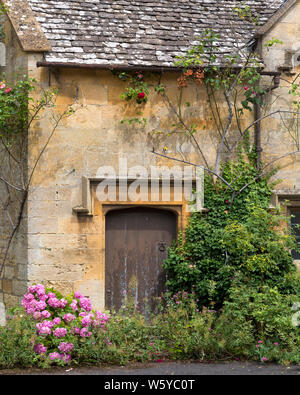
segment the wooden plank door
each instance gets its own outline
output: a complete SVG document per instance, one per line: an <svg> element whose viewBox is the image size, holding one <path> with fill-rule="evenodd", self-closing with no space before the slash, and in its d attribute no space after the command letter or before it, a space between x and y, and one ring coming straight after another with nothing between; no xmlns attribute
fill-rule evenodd
<svg viewBox="0 0 300 395"><path fill-rule="evenodd" d="M126 297L130 297L134 303L139 305L142 311L145 309L145 300L151 309L153 306L153 297L159 296L163 291L166 278L165 274L162 268L163 261L167 258L167 250L176 236L177 222L177 218L175 214L169 211L150 208L134 208L111 211L106 216L106 249L105 256L106 260L105 265L105 298L106 308L118 310L125 301Z"/></svg>

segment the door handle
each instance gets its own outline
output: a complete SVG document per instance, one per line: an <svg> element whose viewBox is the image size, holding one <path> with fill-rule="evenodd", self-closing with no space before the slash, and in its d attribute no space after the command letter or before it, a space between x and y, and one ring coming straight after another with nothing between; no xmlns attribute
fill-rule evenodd
<svg viewBox="0 0 300 395"><path fill-rule="evenodd" d="M165 252L166 250L166 243L164 242L160 242L159 244L159 248L158 248L160 252Z"/></svg>

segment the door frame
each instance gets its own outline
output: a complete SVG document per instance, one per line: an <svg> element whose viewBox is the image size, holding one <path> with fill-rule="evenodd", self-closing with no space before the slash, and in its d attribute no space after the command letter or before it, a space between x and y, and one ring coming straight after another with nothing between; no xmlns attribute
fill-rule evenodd
<svg viewBox="0 0 300 395"><path fill-rule="evenodd" d="M106 215L113 211L121 211L125 209L143 208L154 209L162 211L167 211L175 214L176 228L176 238L178 234L182 229L182 205L174 204L170 204L166 205L162 204L146 204L134 203L128 204L128 202L123 203L125 204L120 204L102 203L102 207L103 219L102 223L103 225L102 229L103 239L103 247L104 271L103 275L104 283L103 295L105 308L106 308L105 304L106 288L106 254Z"/></svg>
<svg viewBox="0 0 300 395"><path fill-rule="evenodd" d="M168 211L176 214L177 224L176 232L177 234L182 231L184 226L183 221L183 214L182 216L183 209L183 205L173 204L152 204L154 203L144 204L132 202L133 203L124 202L122 205L122 202L118 202L118 204L106 203L104 202L101 204L102 208L102 233L102 244L103 248L102 261L103 262L102 269L102 275L104 286L102 290L102 299L105 307L105 302L106 286L105 282L106 266L106 216L109 212L114 211L120 210L128 208L153 208L164 211Z"/></svg>
<svg viewBox="0 0 300 395"><path fill-rule="evenodd" d="M141 200L134 202L129 200L125 201L100 201L96 195L96 190L99 183L104 178L92 177L82 177L82 184L81 188L82 198L81 203L77 206L73 208L73 212L77 218L80 218L80 222L91 225L91 229L86 231L88 242L88 248L95 249L98 253L97 261L93 261L91 267L91 271L84 275L84 281L97 280L99 284L95 293L97 296L97 308L104 309L105 305L105 239L106 215L109 211L118 209L139 207L154 208L171 211L177 215L177 233L185 230L191 213L189 209L189 203L186 199L183 192L182 199L175 201L155 201L149 200L145 201ZM171 192L174 187L171 179L170 184ZM76 282L81 286L82 279ZM197 180L192 179L194 187ZM201 211L203 213L207 211L203 208ZM157 180L161 183L163 179ZM132 180L127 179L127 183Z"/></svg>

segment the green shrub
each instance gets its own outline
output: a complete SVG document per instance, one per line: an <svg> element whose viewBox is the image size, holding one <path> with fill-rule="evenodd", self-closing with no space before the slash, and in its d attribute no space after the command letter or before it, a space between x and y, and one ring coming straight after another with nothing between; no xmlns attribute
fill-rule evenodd
<svg viewBox="0 0 300 395"><path fill-rule="evenodd" d="M165 348L164 352L168 359L180 360L189 359L215 359L218 347L217 340L212 334L214 322L216 318L216 311L204 308L201 312L198 309L193 294L188 294L180 291L171 297L166 294L166 305L159 313L154 315L152 319L152 323L156 337L163 340Z"/></svg>
<svg viewBox="0 0 300 395"><path fill-rule="evenodd" d="M35 353L33 349L33 345L35 338L35 323L27 315L22 308L15 308L11 310L5 327L0 327L0 369L20 367L31 367L37 365L40 360L40 356Z"/></svg>
<svg viewBox="0 0 300 395"><path fill-rule="evenodd" d="M229 355L261 360L281 362L296 361L300 358L300 329L292 325L292 307L295 302L299 301L299 296L295 295L282 295L276 287L272 288L265 285L259 288L250 288L245 285L236 284L230 289L229 298L226 302L225 300L223 310L215 324L215 331L221 334L223 341L223 351Z"/></svg>
<svg viewBox="0 0 300 395"><path fill-rule="evenodd" d="M74 344L71 363L75 365L86 364L104 364L123 365L133 362L160 362L166 360L200 360L209 361L240 359L285 363L300 363L300 329L292 325L292 305L300 299L295 295L283 296L277 289L266 286L251 289L236 279L220 312L209 308L198 309L194 294L179 292L174 295L167 294L161 300L154 313L146 317L138 312L133 306L126 306L117 312L112 312L104 328L97 328L92 337L84 338ZM24 313L22 309L16 308L6 327L0 329L0 369L20 367L40 367L47 368L51 366L44 357L34 352L33 346L36 341L36 321Z"/></svg>
<svg viewBox="0 0 300 395"><path fill-rule="evenodd" d="M229 189L218 180L215 184L208 176L205 181L205 203L208 213L204 215L196 213L191 216L184 236L180 236L176 244L170 248L168 257L164 265L168 277L167 286L170 292L174 294L179 291L195 292L196 296L199 301L199 306L213 306L220 308L228 296L229 291L233 280L236 275L242 276L245 283L250 287L265 284L271 287L277 286L279 291L284 294L300 293L300 282L296 275L296 269L290 252L295 246L295 239L286 223L288 219L278 211L270 212L269 205L272 185L268 185L268 178L260 178L257 182L253 182L234 199ZM254 177L257 171L252 163L241 159L234 163L228 164L224 172L224 177L238 189L245 185Z"/></svg>
<svg viewBox="0 0 300 395"><path fill-rule="evenodd" d="M99 338L98 338L100 346L99 353L99 360L103 363L125 364L131 361L140 362L144 362L152 359L153 353L157 351L154 346L158 346L158 342L153 342L153 335L151 327L144 316L136 311L124 308L117 313L112 314L106 328L106 331L101 333Z"/></svg>

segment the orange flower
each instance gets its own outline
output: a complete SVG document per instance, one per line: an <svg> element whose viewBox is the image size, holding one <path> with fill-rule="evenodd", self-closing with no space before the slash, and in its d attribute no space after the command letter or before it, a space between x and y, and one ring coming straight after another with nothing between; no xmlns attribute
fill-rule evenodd
<svg viewBox="0 0 300 395"><path fill-rule="evenodd" d="M185 76L181 76L177 79L178 87L187 87L188 85L186 79L186 77Z"/></svg>
<svg viewBox="0 0 300 395"><path fill-rule="evenodd" d="M190 70L187 70L184 74L184 76L188 76L186 77L191 76L193 75L193 71L189 69Z"/></svg>
<svg viewBox="0 0 300 395"><path fill-rule="evenodd" d="M194 75L195 78L198 84L202 85L204 77L204 71L200 69L196 71Z"/></svg>

